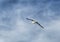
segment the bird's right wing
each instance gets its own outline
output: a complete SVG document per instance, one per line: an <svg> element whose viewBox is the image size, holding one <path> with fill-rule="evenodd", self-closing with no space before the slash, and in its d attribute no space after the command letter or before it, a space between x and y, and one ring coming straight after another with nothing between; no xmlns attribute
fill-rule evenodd
<svg viewBox="0 0 60 42"><path fill-rule="evenodd" d="M35 23L37 24L42 28L44 29L44 27L40 24L37 22Z"/></svg>

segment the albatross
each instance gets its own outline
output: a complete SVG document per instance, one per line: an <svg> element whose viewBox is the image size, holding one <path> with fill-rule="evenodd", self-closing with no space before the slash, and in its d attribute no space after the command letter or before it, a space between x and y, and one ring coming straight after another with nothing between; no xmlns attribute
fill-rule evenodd
<svg viewBox="0 0 60 42"><path fill-rule="evenodd" d="M37 24L42 28L44 29L44 27L38 22L32 19L26 18L28 20L32 21L32 24Z"/></svg>

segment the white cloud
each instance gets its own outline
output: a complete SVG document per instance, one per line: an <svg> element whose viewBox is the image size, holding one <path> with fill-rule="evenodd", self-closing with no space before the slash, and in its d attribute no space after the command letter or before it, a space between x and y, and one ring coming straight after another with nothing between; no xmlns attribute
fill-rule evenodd
<svg viewBox="0 0 60 42"><path fill-rule="evenodd" d="M38 11L38 8L32 6L27 6L25 7L25 6L22 6L18 4L18 5L16 5L16 7L14 6L14 8L11 10L8 9L7 11L3 11L3 13L2 14L4 14L3 17L8 16L11 18L11 21L10 22L9 21L7 25L5 23L7 23L7 22L3 23L3 20L2 23L0 25L6 25L6 26L10 26L11 29L13 30L10 30L10 31L6 31L6 30L0 30L0 36L1 38L0 38L0 42L19 42L20 41L20 42L56 42L59 41L59 37L60 37L59 31L60 32L60 20L51 20L51 21L49 21L49 23L48 22L46 22L47 25L46 25L45 31L42 31L41 33L40 28L38 26L31 24L30 22L28 23L28 22L25 22L26 20L23 20L23 18L29 17L30 18L33 17L33 15L35 15L36 12ZM49 17L49 16L52 16L52 14L54 15L54 13L52 11L48 11L48 14L43 15L46 16L47 15ZM53 13L51 14L51 12ZM9 23L10 25L8 25ZM32 14L34 14L32 15ZM49 5L50 6L50 5ZM2 17L1 18L2 18Z"/></svg>

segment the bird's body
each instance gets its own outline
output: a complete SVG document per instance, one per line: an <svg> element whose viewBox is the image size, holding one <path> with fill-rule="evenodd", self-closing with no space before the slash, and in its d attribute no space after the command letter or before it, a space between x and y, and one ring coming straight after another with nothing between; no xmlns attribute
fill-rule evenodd
<svg viewBox="0 0 60 42"><path fill-rule="evenodd" d="M33 24L38 24L41 28L45 28L36 21L32 19L26 18L28 20L32 21Z"/></svg>

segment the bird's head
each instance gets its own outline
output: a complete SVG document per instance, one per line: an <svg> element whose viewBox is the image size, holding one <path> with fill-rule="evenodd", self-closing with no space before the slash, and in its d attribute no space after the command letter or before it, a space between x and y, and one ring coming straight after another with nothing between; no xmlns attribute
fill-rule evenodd
<svg viewBox="0 0 60 42"><path fill-rule="evenodd" d="M37 22L33 21L32 20L32 24L35 24Z"/></svg>

